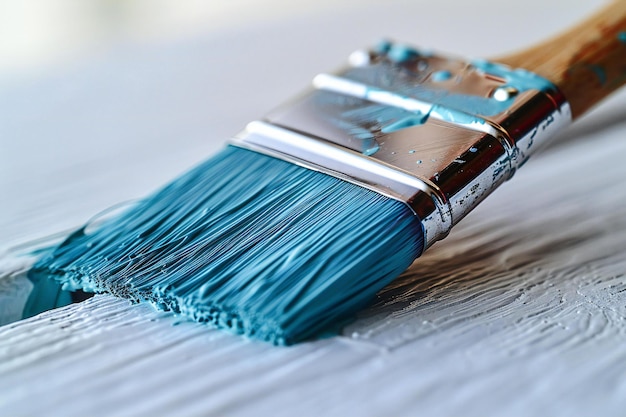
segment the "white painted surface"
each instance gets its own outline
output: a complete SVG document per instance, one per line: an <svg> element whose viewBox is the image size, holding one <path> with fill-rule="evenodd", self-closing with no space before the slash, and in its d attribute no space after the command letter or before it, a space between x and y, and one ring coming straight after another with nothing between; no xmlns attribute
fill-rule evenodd
<svg viewBox="0 0 626 417"><path fill-rule="evenodd" d="M462 222L446 242L438 244L393 286L382 292L379 304L365 311L341 336L284 349L252 342L105 296L0 328L0 415L365 415L478 415L588 415L621 416L626 415L626 163L626 94L621 93L561 137ZM49 74L0 84L0 243L1 247L73 227L110 205L142 195L221 147L221 141L308 82L314 73L334 67L354 48L387 35L446 50L488 56L550 33L549 18L559 27L593 8L593 2L559 2L543 5L542 14L530 7L494 4L489 8L399 2L342 8L332 15L326 13L256 24L244 30L209 32L201 37L151 45L128 44L104 55ZM490 25L474 24L480 14ZM501 18L508 6L513 16Z"/></svg>

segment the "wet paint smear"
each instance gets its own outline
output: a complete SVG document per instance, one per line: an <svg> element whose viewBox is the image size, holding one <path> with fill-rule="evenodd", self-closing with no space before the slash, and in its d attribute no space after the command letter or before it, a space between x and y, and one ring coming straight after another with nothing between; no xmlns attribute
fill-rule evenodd
<svg viewBox="0 0 626 417"><path fill-rule="evenodd" d="M418 57L420 55L416 49L403 45L391 45L387 52L387 56L393 61L397 63L402 63Z"/></svg>
<svg viewBox="0 0 626 417"><path fill-rule="evenodd" d="M472 63L475 67L484 72L504 79L508 85L514 87L521 92L531 90L536 90L545 92L555 90L555 86L548 80L525 69L513 69L504 65L490 62L485 60L474 60Z"/></svg>
<svg viewBox="0 0 626 417"><path fill-rule="evenodd" d="M441 71L437 71L435 72L431 75L431 79L435 82L441 82L449 80L452 76L451 71L442 70Z"/></svg>
<svg viewBox="0 0 626 417"><path fill-rule="evenodd" d="M376 64L369 67L352 68L344 73L341 77L345 81L359 83L358 97L365 100L376 101L376 97L384 95L388 97L393 95L396 102L401 103L411 100L421 102L420 112L425 115L434 107L439 106L449 108L441 114L453 111L467 113L474 115L493 116L499 114L508 109L513 102L513 98L501 101L487 97L456 93L452 93L447 90L429 87L397 72L394 67L388 64ZM437 71L430 76L442 81L453 75L448 71ZM524 91L528 89L525 85L513 85L519 91ZM458 119L463 118L459 115L454 116ZM512 81L516 77L510 77Z"/></svg>
<svg viewBox="0 0 626 417"><path fill-rule="evenodd" d="M429 106L446 120L469 124L481 122L479 116L494 116L505 111L512 105L514 97L504 100L496 100L490 97L453 93L446 90L429 88L421 83L416 83L403 76L401 72L396 72L393 65L378 64L373 67L359 68L354 68L346 72L342 77L359 82L370 87L362 98L370 101L370 96L377 95L384 91L389 91L398 96L399 101L406 99L415 99L423 102L425 107ZM506 85L521 93L526 91L533 90L547 92L555 90L555 86L548 80L524 69L513 69L503 65L483 60L476 60L471 63L478 71L490 74L505 80ZM419 56L427 56L423 52L400 45L390 45L387 57L394 62L398 63ZM435 82L441 82L453 77L452 72L442 69L431 74L431 79ZM422 108L421 113L431 113Z"/></svg>
<svg viewBox="0 0 626 417"><path fill-rule="evenodd" d="M344 134L349 135L349 147L367 155L372 155L381 148L376 141L384 135L425 124L430 118L461 126L467 129L483 132L490 132L491 127L486 118L502 114L511 107L517 94L532 90L545 92L556 91L555 87L550 81L523 69L513 69L503 65L481 60L472 61L469 70L483 75L488 74L502 79L505 85L500 88L514 93L496 97L455 92L432 85L454 78L456 72L443 69L428 74L407 69L402 63L419 58L430 57L428 53L403 45L399 45L384 41L373 50L381 55L381 59L375 59L367 66L352 67L340 75L321 74L315 77L314 84L318 90L315 94L316 108L321 109L327 119ZM594 68L600 80L607 78L601 68Z"/></svg>
<svg viewBox="0 0 626 417"><path fill-rule="evenodd" d="M382 40L374 47L374 51L379 54L386 54L391 48L392 44L390 41L386 40Z"/></svg>

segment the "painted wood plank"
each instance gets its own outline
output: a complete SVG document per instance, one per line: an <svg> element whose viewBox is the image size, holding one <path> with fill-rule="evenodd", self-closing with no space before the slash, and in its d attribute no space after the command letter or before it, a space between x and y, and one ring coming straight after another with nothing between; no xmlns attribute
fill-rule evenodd
<svg viewBox="0 0 626 417"><path fill-rule="evenodd" d="M0 329L0 387L2 407L11 414L105 415L194 414L276 415L317 414L345 415L357 411L361 415L404 414L420 411L427 415L541 414L560 415L622 415L626 402L626 207L626 188L620 183L603 181L625 175L626 146L620 139L625 125L616 125L596 135L593 141L560 147L530 163L530 167L494 195L482 208L464 221L446 243L436 247L395 284L381 293L378 305L368 310L340 336L284 349L246 340L159 313L144 305L132 306L106 295ZM589 203L581 196L589 189L596 189ZM603 175L589 176L591 170Z"/></svg>
<svg viewBox="0 0 626 417"><path fill-rule="evenodd" d="M104 295L0 328L0 415L254 415L468 415L592 415L622 416L626 407L626 255L626 142L626 94L622 93L559 139L464 220L446 241L438 244L393 285L382 291L377 304L365 311L340 336L282 349L234 336ZM1 190L9 203L0 205L0 228L3 246L78 225L103 208L143 194L218 148L222 139L309 79L311 62L294 62L294 71L279 83L261 83L261 78L271 78L277 67L262 68L258 79L242 81L241 93L260 85L249 101L234 97L221 74L240 80L249 74L248 59L271 53L287 29L304 38L326 24L332 36L338 37L350 13L331 18L319 16L308 23L288 22L263 32L267 46L249 45L259 30L157 48L131 47L99 62L6 90L0 99L2 139ZM327 69L351 47L351 35L327 55L319 53L319 70ZM218 50L222 58L235 45L243 54L226 63L203 58ZM394 13L374 8L360 12L367 23ZM231 97L223 110L207 96ZM399 19L407 34L412 30L409 19ZM354 29L361 42L370 30ZM296 53L299 45L292 41L288 53ZM170 81L172 90L158 87Z"/></svg>

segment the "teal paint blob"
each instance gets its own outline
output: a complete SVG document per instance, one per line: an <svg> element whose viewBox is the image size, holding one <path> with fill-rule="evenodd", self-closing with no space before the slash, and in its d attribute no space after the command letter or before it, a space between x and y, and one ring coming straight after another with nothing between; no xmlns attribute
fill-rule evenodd
<svg viewBox="0 0 626 417"><path fill-rule="evenodd" d="M358 311L373 301L377 292L405 270L423 250L423 232L421 223L406 205L366 189L312 170L239 148L230 147L176 179L162 189L100 225L80 228L39 260L30 272L32 279L53 278L67 288L109 293L135 301L147 301L162 310L172 310L192 319L277 344L290 344L337 330Z"/></svg>
<svg viewBox="0 0 626 417"><path fill-rule="evenodd" d="M397 63L403 63L420 56L417 50L411 47L405 45L393 44L387 52L388 58Z"/></svg>
<svg viewBox="0 0 626 417"><path fill-rule="evenodd" d="M620 41L621 42L626 44L626 32L621 32L618 34L618 38Z"/></svg>
<svg viewBox="0 0 626 417"><path fill-rule="evenodd" d="M449 80L452 76L452 75L449 71L441 70L443 71L437 71L430 75L433 82L441 82Z"/></svg>
<svg viewBox="0 0 626 417"><path fill-rule="evenodd" d="M513 69L504 65L490 62L485 60L474 60L472 63L475 67L487 73L504 79L508 85L513 86L521 92L531 90L536 90L546 92L555 90L554 84L548 80L538 75L523 69Z"/></svg>
<svg viewBox="0 0 626 417"><path fill-rule="evenodd" d="M375 146L366 150L362 153L367 156L371 156L373 155L380 150L380 146L378 145Z"/></svg>
<svg viewBox="0 0 626 417"><path fill-rule="evenodd" d="M378 53L379 54L386 54L391 48L392 44L390 41L386 40L381 40L374 48L374 52Z"/></svg>

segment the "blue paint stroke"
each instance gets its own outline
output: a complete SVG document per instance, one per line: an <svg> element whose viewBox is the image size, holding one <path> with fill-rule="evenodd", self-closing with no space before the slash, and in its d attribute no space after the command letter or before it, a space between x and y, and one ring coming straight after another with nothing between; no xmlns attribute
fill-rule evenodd
<svg viewBox="0 0 626 417"><path fill-rule="evenodd" d="M620 32L618 35L618 40L623 43L626 44L626 32Z"/></svg>
<svg viewBox="0 0 626 417"><path fill-rule="evenodd" d="M424 124L431 118L453 123L478 131L488 130L486 118L496 116L507 111L515 101L515 95L496 99L489 96L454 93L425 82L427 76L408 72L398 64L417 57L425 56L423 52L413 48L384 41L375 49L385 53L386 58L366 67L353 67L338 77L328 75L325 83L328 93L320 92L318 97L327 97L322 107L328 119L361 143L354 142L354 149L371 156L378 149L377 140L383 135ZM507 66L483 60L476 60L472 62L475 71L502 79L505 85L520 93L532 90L544 92L556 91L556 87L548 80L524 69L512 69ZM442 70L431 73L429 79L436 83L451 79L454 75L452 71ZM601 81L607 81L604 73L600 67L593 69Z"/></svg>
<svg viewBox="0 0 626 417"><path fill-rule="evenodd" d="M451 71L442 70L441 71L437 71L431 74L431 80L435 82L441 82L449 80L452 76Z"/></svg>
<svg viewBox="0 0 626 417"><path fill-rule="evenodd" d="M521 92L531 90L536 90L544 92L552 91L556 90L554 84L548 80L538 75L524 69L513 69L505 65L494 63L484 60L474 60L472 63L475 67L484 72L504 79L508 85L514 87Z"/></svg>
<svg viewBox="0 0 626 417"><path fill-rule="evenodd" d="M509 108L513 101L513 99L502 101L495 100L491 98L464 94L455 94L445 90L440 90L430 89L422 85L412 87L408 87L405 93L407 97L413 98L442 107L446 107L452 110L473 114L477 114L485 116L494 116L501 113Z"/></svg>

